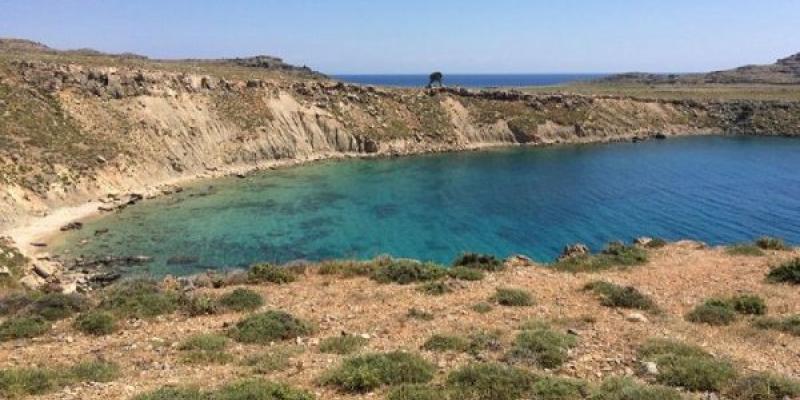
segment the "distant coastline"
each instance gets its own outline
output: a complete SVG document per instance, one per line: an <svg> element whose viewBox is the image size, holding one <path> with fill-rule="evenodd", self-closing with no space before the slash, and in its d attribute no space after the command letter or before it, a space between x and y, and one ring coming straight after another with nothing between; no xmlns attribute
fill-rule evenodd
<svg viewBox="0 0 800 400"><path fill-rule="evenodd" d="M445 74L444 85L477 88L546 86L593 80L607 77L611 74L596 73L570 74L547 73L549 74ZM401 87L424 87L428 82L428 75L424 74L344 74L340 75L332 75L333 78L352 83L382 86Z"/></svg>

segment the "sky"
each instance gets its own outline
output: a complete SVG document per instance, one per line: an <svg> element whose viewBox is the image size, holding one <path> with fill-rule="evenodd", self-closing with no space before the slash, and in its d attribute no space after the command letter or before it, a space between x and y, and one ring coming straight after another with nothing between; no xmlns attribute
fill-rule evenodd
<svg viewBox="0 0 800 400"><path fill-rule="evenodd" d="M644 71L649 72L695 72L725 69L747 64L764 64L800 51L800 0L494 0L488 1L466 0L317 0L0 0L0 36L32 39L60 49L91 48L108 52L132 52L158 58L215 58L268 54L330 74L359 73L425 73L435 70L451 73L571 73Z"/></svg>

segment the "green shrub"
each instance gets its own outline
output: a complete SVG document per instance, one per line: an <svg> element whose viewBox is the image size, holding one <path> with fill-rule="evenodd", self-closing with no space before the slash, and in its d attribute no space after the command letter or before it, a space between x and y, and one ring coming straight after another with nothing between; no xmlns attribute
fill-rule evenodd
<svg viewBox="0 0 800 400"><path fill-rule="evenodd" d="M495 295L490 299L493 301L504 306L530 306L534 304L532 296L526 291L522 289L512 288L497 288Z"/></svg>
<svg viewBox="0 0 800 400"><path fill-rule="evenodd" d="M488 313L489 312L493 309L492 305L486 302L479 302L472 306L471 309L476 312L482 314Z"/></svg>
<svg viewBox="0 0 800 400"><path fill-rule="evenodd" d="M686 315L686 319L691 322L699 323L703 323L714 326L723 326L728 325L734 322L736 318L736 311L728 301L716 299L710 299L697 306L690 312Z"/></svg>
<svg viewBox="0 0 800 400"><path fill-rule="evenodd" d="M800 336L800 314L783 318L771 318L766 317L757 319L753 322L754 326L760 329L777 330L796 336Z"/></svg>
<svg viewBox="0 0 800 400"><path fill-rule="evenodd" d="M323 339L320 343L320 352L330 354L337 354L342 355L354 353L367 344L368 340L360 336L346 335L341 336L336 336Z"/></svg>
<svg viewBox="0 0 800 400"><path fill-rule="evenodd" d="M615 307L646 310L653 310L658 309L651 298L641 293L635 288L631 286L624 287L612 283L601 281L587 283L583 290L590 290L601 296L601 304L608 307Z"/></svg>
<svg viewBox="0 0 800 400"><path fill-rule="evenodd" d="M513 346L507 357L511 361L540 366L540 367L550 369L556 368L562 365L568 359L569 349L573 347L577 344L576 336L560 333L548 328L540 328L531 330L524 330L517 335Z"/></svg>
<svg viewBox="0 0 800 400"><path fill-rule="evenodd" d="M38 316L31 317L17 317L9 318L0 325L0 342L2 342L16 339L29 338L40 336L49 331L51 327L50 323L43 318Z"/></svg>
<svg viewBox="0 0 800 400"><path fill-rule="evenodd" d="M13 292L0 298L0 316L11 315L16 313L32 304L41 294L37 292Z"/></svg>
<svg viewBox="0 0 800 400"><path fill-rule="evenodd" d="M68 376L71 380L81 382L109 382L115 380L119 375L119 368L116 364L102 361L90 361L77 364L69 369Z"/></svg>
<svg viewBox="0 0 800 400"><path fill-rule="evenodd" d="M50 321L57 321L69 317L75 313L86 309L88 305L87 301L83 296L76 294L72 294L68 295L59 293L48 293L38 298L24 310L26 314L38 316Z"/></svg>
<svg viewBox="0 0 800 400"><path fill-rule="evenodd" d="M124 318L152 318L157 316L174 312L178 308L179 298L175 293L161 290L156 281L145 279L137 279L121 282L106 290L100 304L99 308L113 313Z"/></svg>
<svg viewBox="0 0 800 400"><path fill-rule="evenodd" d="M293 346L271 346L269 350L246 357L242 364L249 367L253 368L253 372L260 374L267 374L278 371L282 371L289 367L291 358L298 354L302 353L302 348Z"/></svg>
<svg viewBox="0 0 800 400"><path fill-rule="evenodd" d="M248 271L248 281L255 284L260 283L270 283L281 284L290 283L296 281L297 276L286 268L275 266L268 263L262 263L260 264L255 264L250 267Z"/></svg>
<svg viewBox="0 0 800 400"><path fill-rule="evenodd" d="M477 331L468 335L469 344L468 345L467 352L473 355L477 355L484 350L499 350L501 346L499 332Z"/></svg>
<svg viewBox="0 0 800 400"><path fill-rule="evenodd" d="M495 363L480 363L467 365L451 372L447 378L447 384L458 395L454 398L476 400L520 400L526 398L536 380L536 376L526 370Z"/></svg>
<svg viewBox="0 0 800 400"><path fill-rule="evenodd" d="M445 276L448 272L439 265L431 263L422 263L417 261L404 259L398 259L377 268L371 276L375 281L382 283L387 283L408 284L416 282L421 282L437 280Z"/></svg>
<svg viewBox="0 0 800 400"><path fill-rule="evenodd" d="M464 253L453 262L453 267L465 267L470 269L474 269L491 272L499 271L504 269L503 262L492 255L473 253Z"/></svg>
<svg viewBox="0 0 800 400"><path fill-rule="evenodd" d="M460 280L469 281L479 281L485 278L485 273L480 269L473 268L461 266L456 266L458 267L453 267L448 270L448 274L451 278Z"/></svg>
<svg viewBox="0 0 800 400"><path fill-rule="evenodd" d="M359 276L368 276L374 273L375 269L379 266L375 263L352 260L333 260L322 262L318 270L319 274L326 275L337 275L345 278L349 278Z"/></svg>
<svg viewBox="0 0 800 400"><path fill-rule="evenodd" d="M617 242L609 244L600 254L571 257L561 260L552 265L557 270L569 272L591 272L605 270L614 267L627 267L641 265L645 264L648 260L647 253L644 249L634 246L628 246Z"/></svg>
<svg viewBox="0 0 800 400"><path fill-rule="evenodd" d="M62 367L50 369L46 368L14 368L0 371L0 394L5 398L14 398L29 395L40 395L77 382L108 382L114 380L118 375L118 368L115 364L96 361L79 363L71 367Z"/></svg>
<svg viewBox="0 0 800 400"><path fill-rule="evenodd" d="M429 312L415 308L410 308L407 314L407 318L426 321L430 321L434 319L434 315Z"/></svg>
<svg viewBox="0 0 800 400"><path fill-rule="evenodd" d="M676 390L661 386L640 384L630 378L611 378L604 380L602 384L595 390L591 394L588 398L590 400L680 400L684 397Z"/></svg>
<svg viewBox="0 0 800 400"><path fill-rule="evenodd" d="M730 303L735 310L741 314L752 315L764 315L767 311L767 305L763 298L756 295L742 295L736 296L730 299Z"/></svg>
<svg viewBox="0 0 800 400"><path fill-rule="evenodd" d="M738 379L728 388L724 392L728 398L740 400L780 400L796 398L800 397L800 381L793 379L768 373L759 373L750 375Z"/></svg>
<svg viewBox="0 0 800 400"><path fill-rule="evenodd" d="M401 385L391 390L387 395L386 400L453 400L454 398L449 390L445 388L427 385L420 385L408 384L406 385Z"/></svg>
<svg viewBox="0 0 800 400"><path fill-rule="evenodd" d="M531 397L538 400L582 400L586 398L589 388L587 383L581 380L557 377L545 376L536 380L531 389Z"/></svg>
<svg viewBox="0 0 800 400"><path fill-rule="evenodd" d="M682 387L692 391L711 391L718 392L730 381L736 376L735 370L729 362L716 359L701 348L667 340L653 340L645 344L640 350L640 358L644 361L656 363L658 370L657 381L668 386Z"/></svg>
<svg viewBox="0 0 800 400"><path fill-rule="evenodd" d="M796 285L800 285L800 258L796 258L786 262L772 269L767 276L767 281L773 283L787 283Z"/></svg>
<svg viewBox="0 0 800 400"><path fill-rule="evenodd" d="M421 292L428 295L439 296L454 292L453 290L446 282L440 281L434 281L421 284L417 289Z"/></svg>
<svg viewBox="0 0 800 400"><path fill-rule="evenodd" d="M204 315L213 315L218 313L219 309L217 300L207 295L201 294L195 294L191 295L184 295L179 298L179 302L180 306L185 313L192 317Z"/></svg>
<svg viewBox="0 0 800 400"><path fill-rule="evenodd" d="M755 245L762 249L767 250L773 250L784 251L791 250L791 247L787 246L783 240L779 238L765 236L760 238L755 241Z"/></svg>
<svg viewBox="0 0 800 400"><path fill-rule="evenodd" d="M243 319L229 330L229 336L240 342L247 343L267 344L273 341L292 339L299 336L307 335L313 332L313 327L308 323L282 311L269 311L262 313L254 314Z"/></svg>
<svg viewBox="0 0 800 400"><path fill-rule="evenodd" d="M261 295L254 291L248 289L238 288L231 292L224 294L219 300L220 305L228 309L240 312L255 310L263 306L264 301Z"/></svg>
<svg viewBox="0 0 800 400"><path fill-rule="evenodd" d="M765 255L764 251L758 246L754 244L739 244L728 247L726 250L726 253L736 256L747 256L756 257Z"/></svg>
<svg viewBox="0 0 800 400"><path fill-rule="evenodd" d="M227 338L223 336L212 334L200 334L188 338L179 344L178 349L185 352L183 356L183 360L188 363L201 364L207 364L211 363L218 364L223 364L232 360L232 356L225 352L227 345Z"/></svg>
<svg viewBox="0 0 800 400"><path fill-rule="evenodd" d="M421 383L428 383L433 377L435 366L418 355L400 352L392 352L390 353L368 354L347 359L338 367L326 374L322 381L326 384L333 385L346 392L359 393L367 392L384 385L391 385Z"/></svg>
<svg viewBox="0 0 800 400"><path fill-rule="evenodd" d="M460 336L436 334L432 336L423 344L422 349L430 351L443 352L452 351L459 352L463 352L468 350L470 343L466 338Z"/></svg>
<svg viewBox="0 0 800 400"><path fill-rule="evenodd" d="M314 400L315 396L309 392L291 387L287 385L268 381L260 379L248 379L223 386L210 396L211 400Z"/></svg>
<svg viewBox="0 0 800 400"><path fill-rule="evenodd" d="M180 388L162 388L157 390L135 396L132 400L209 400L209 397L205 394L196 389Z"/></svg>
<svg viewBox="0 0 800 400"><path fill-rule="evenodd" d="M75 321L74 326L76 329L84 333L99 336L111 334L117 329L117 321L111 313L102 311L90 311L80 315Z"/></svg>

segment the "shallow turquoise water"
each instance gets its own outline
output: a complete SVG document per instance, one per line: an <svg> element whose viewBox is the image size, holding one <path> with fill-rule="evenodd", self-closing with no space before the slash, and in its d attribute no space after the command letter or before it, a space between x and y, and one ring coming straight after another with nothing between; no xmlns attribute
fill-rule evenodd
<svg viewBox="0 0 800 400"><path fill-rule="evenodd" d="M60 248L90 256L113 255L149 255L156 260L144 268L153 273L187 273L200 270L244 265L256 261L284 262L297 259L366 258L381 254L447 262L463 251L491 252L503 257L518 252L543 261L553 259L566 243L583 242L598 250L608 241L646 235L672 239L693 238L716 244L745 241L766 234L783 237L794 243L800 242L800 140L783 138L725 137L698 137L636 143L511 149L390 159L329 162L258 174L244 179L228 178L198 183L182 193L146 202L113 215L89 222L83 230L68 234ZM94 229L108 228L110 233L94 238ZM76 245L82 238L91 240L85 246Z"/></svg>

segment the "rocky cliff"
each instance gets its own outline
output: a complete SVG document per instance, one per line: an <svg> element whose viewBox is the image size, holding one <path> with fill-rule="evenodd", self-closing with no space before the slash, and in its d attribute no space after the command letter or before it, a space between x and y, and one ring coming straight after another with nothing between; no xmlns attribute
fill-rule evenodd
<svg viewBox="0 0 800 400"><path fill-rule="evenodd" d="M640 139L677 134L731 133L800 135L800 103L776 101L702 102L686 100L648 100L609 96L587 96L563 94L536 95L507 91L388 89L339 83L306 69L277 66L275 59L157 61L138 57L23 49L17 42L16 50L0 53L0 232L25 222L29 217L44 215L57 208L124 192L139 192L148 187L194 177L248 170L283 162L346 156L393 155L468 149L495 145L575 143Z"/></svg>

